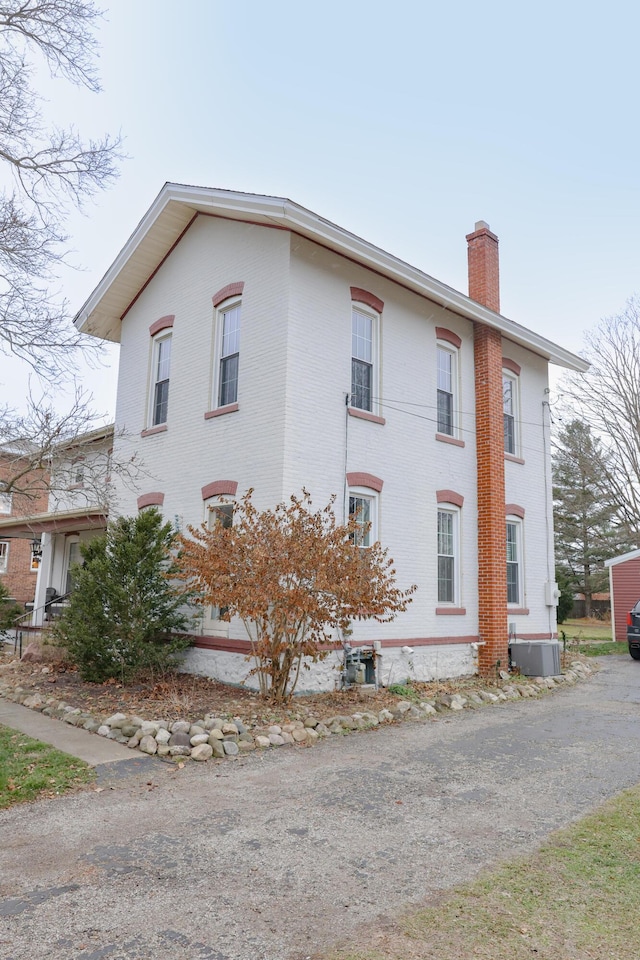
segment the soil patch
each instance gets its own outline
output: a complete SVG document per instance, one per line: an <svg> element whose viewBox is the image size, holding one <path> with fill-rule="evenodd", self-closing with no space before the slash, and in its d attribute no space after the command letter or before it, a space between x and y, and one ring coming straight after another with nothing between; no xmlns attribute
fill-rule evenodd
<svg viewBox="0 0 640 960"><path fill-rule="evenodd" d="M428 683L413 682L400 691L392 692L385 688L374 691L364 690L356 685L345 690L296 696L285 705L272 705L266 702L254 691L225 684L208 678L182 673L171 675L161 679L146 679L124 685L115 681L97 684L83 681L74 667L64 663L25 663L5 653L0 660L0 675L29 690L37 690L44 697L52 697L99 717L106 717L118 712L135 715L143 719L189 720L193 722L207 714L223 718L237 717L261 725L313 716L320 721L341 714L352 714L361 710L378 712L384 708L390 709L401 700L432 700L443 694L464 693L480 687L487 689L487 682L474 677Z"/></svg>

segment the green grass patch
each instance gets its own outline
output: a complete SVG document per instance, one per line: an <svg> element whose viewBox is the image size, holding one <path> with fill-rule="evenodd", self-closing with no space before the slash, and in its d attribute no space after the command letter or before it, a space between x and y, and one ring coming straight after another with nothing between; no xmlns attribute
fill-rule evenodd
<svg viewBox="0 0 640 960"><path fill-rule="evenodd" d="M588 657L596 657L612 655L628 655L628 646L627 642L608 641L600 642L594 641L578 644L568 644L566 649L570 652L578 652Z"/></svg>
<svg viewBox="0 0 640 960"><path fill-rule="evenodd" d="M95 779L95 771L87 764L48 745L0 725L0 810L21 802L32 801L44 796L55 796L81 787Z"/></svg>
<svg viewBox="0 0 640 960"><path fill-rule="evenodd" d="M558 625L558 633L560 637L563 633L568 641L591 642L612 640L612 626L610 621L602 621L591 619L568 619L563 623Z"/></svg>
<svg viewBox="0 0 640 960"><path fill-rule="evenodd" d="M537 854L511 862L483 875L480 879L442 895L437 905L406 916L391 930L369 937L370 952L363 943L366 933L359 938L357 948L331 954L332 960L438 960L444 957L471 957L486 960L517 960L531 956L547 960L603 960L636 960L640 955L640 929L635 910L640 872L640 785L625 792L573 826L555 833Z"/></svg>
<svg viewBox="0 0 640 960"><path fill-rule="evenodd" d="M399 683L388 686L387 691L392 694L418 703L422 698L420 692L410 683L412 682L408 680L406 684Z"/></svg>

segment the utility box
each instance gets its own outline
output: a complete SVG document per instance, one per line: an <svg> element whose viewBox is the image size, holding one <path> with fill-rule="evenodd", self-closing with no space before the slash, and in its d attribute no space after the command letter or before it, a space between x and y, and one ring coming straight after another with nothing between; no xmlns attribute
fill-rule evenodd
<svg viewBox="0 0 640 960"><path fill-rule="evenodd" d="M519 669L524 676L556 676L561 673L560 654L560 645L558 641L517 641L510 644L509 649L511 665Z"/></svg>
<svg viewBox="0 0 640 960"><path fill-rule="evenodd" d="M374 645L363 645L356 647L344 645L344 660L342 678L342 687L348 687L352 685L373 686L377 689L377 652Z"/></svg>

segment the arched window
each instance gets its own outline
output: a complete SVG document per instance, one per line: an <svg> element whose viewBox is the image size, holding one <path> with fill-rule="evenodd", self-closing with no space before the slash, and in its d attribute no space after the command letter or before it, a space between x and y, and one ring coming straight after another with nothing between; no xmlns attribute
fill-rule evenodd
<svg viewBox="0 0 640 960"><path fill-rule="evenodd" d="M463 496L451 490L438 490L437 495L437 605L446 605L457 609L460 605L460 556L461 510L464 500Z"/></svg>
<svg viewBox="0 0 640 960"><path fill-rule="evenodd" d="M352 306L351 319L352 348L351 355L351 381L350 404L351 408L369 413L376 414L379 408L380 376L380 363L379 352L381 315L384 304L377 296L359 288L351 287Z"/></svg>
<svg viewBox="0 0 640 960"><path fill-rule="evenodd" d="M437 379L437 433L445 437L458 438L459 432L460 409L459 396L459 349L462 342L460 337L452 331L437 326L436 331L437 340L436 349Z"/></svg>
<svg viewBox="0 0 640 960"><path fill-rule="evenodd" d="M515 457L519 456L520 440L520 429L519 418L520 402L519 391L520 387L519 380L521 367L513 361L503 357L503 370L502 374L503 384L504 447L506 453Z"/></svg>

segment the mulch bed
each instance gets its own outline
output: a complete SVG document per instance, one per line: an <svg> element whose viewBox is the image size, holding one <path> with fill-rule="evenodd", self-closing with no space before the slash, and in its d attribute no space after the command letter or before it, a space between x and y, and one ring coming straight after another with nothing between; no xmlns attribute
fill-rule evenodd
<svg viewBox="0 0 640 960"><path fill-rule="evenodd" d="M144 680L124 685L114 680L104 683L89 683L81 679L74 667L63 663L24 663L4 653L0 670L5 674L10 673L12 683L18 683L30 690L37 690L45 697L53 697L97 716L107 716L119 712L136 715L144 719L182 719L194 721L208 714L221 717L238 717L262 723L313 716L321 720L340 714L351 714L360 710L379 711L385 707L389 708L406 697L381 689L376 692L366 692L355 686L345 690L296 696L286 705L270 705L253 691L221 683L212 679L179 673L160 679ZM442 693L463 692L487 684L474 677L457 680L410 684L416 699L431 699Z"/></svg>

